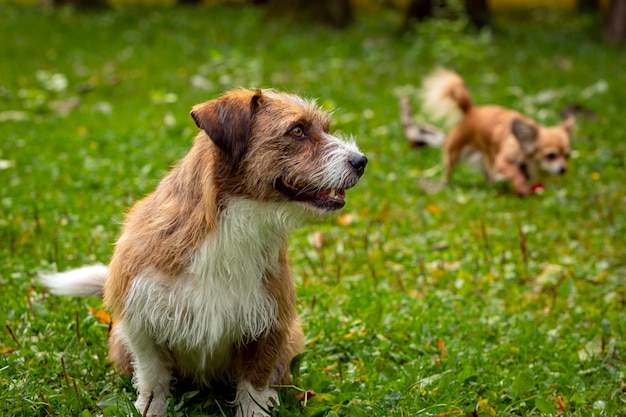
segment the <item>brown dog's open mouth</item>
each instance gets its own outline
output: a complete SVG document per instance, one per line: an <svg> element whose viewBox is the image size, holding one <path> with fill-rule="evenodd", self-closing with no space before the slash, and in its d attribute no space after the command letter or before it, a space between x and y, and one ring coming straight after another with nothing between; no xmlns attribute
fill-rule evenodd
<svg viewBox="0 0 626 417"><path fill-rule="evenodd" d="M275 181L275 188L290 200L304 202L325 210L338 210L345 206L345 190L341 189L318 190L305 186L297 186L287 183L281 178L280 178Z"/></svg>

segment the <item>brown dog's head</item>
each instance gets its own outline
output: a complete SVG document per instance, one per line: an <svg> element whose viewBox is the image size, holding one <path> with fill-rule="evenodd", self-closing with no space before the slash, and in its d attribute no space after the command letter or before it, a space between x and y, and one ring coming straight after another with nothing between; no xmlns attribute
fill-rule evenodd
<svg viewBox="0 0 626 417"><path fill-rule="evenodd" d="M191 115L199 128L203 130L219 150L217 169L224 186L233 194L264 201L287 201L298 202L321 211L337 210L344 206L345 190L354 186L363 174L367 160L352 141L347 141L329 133L330 116L310 101L294 95L276 92L272 90L235 90L211 101L197 105L193 108Z"/></svg>
<svg viewBox="0 0 626 417"><path fill-rule="evenodd" d="M562 174L566 172L567 168L567 160L570 154L570 133L574 123L574 118L569 118L557 126L549 127L538 125L531 121L517 118L513 120L511 127L512 133L519 142L525 154L538 163L542 170L552 174Z"/></svg>

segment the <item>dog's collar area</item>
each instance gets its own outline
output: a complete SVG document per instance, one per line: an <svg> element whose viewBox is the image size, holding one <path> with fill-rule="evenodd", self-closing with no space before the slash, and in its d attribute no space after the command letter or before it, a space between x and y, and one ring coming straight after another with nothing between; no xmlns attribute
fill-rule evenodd
<svg viewBox="0 0 626 417"><path fill-rule="evenodd" d="M275 182L275 188L289 200L303 202L325 210L337 210L342 208L345 204L345 190L341 189L318 190L310 189L306 186L300 187L285 182L282 178L278 178Z"/></svg>

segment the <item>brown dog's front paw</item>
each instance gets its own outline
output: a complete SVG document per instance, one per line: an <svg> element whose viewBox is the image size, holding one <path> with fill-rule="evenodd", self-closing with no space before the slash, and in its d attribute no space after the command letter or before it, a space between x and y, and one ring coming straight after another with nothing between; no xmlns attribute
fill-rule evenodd
<svg viewBox="0 0 626 417"><path fill-rule="evenodd" d="M237 406L236 417L268 417L275 406L279 406L280 402L277 391L269 386L259 389L255 388L248 381L241 381L238 386L237 391L237 396L235 401Z"/></svg>

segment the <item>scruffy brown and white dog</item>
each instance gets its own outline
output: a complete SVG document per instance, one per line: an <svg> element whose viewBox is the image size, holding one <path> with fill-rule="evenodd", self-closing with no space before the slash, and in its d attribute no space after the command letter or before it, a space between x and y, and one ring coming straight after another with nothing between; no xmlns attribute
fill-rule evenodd
<svg viewBox="0 0 626 417"><path fill-rule="evenodd" d="M56 293L70 295L103 294L105 306L112 312L112 328L109 340L109 357L116 366L132 373L138 396L135 404L140 414L159 415L165 413L172 377L182 377L201 385L224 381L237 384L236 403L238 416L264 416L278 397L273 386L289 379L288 362L303 349L303 336L295 305L295 290L287 255L287 242L290 231L302 221L340 209L344 206L345 190L354 186L364 172L367 160L354 143L329 133L330 116L309 100L271 90L235 90L211 101L195 106L190 114L201 130L189 152L162 181L154 192L135 204L129 212L109 266L91 266L43 277L43 283Z"/></svg>
<svg viewBox="0 0 626 417"><path fill-rule="evenodd" d="M566 170L566 162L570 153L570 133L574 123L573 117L554 127L545 127L516 111L493 105L475 106L462 78L450 70L438 69L424 80L422 93L423 97L423 110L433 118L454 121L461 112L460 122L450 131L444 144L445 180L450 182L453 168L464 153L478 153L482 156L483 170L488 180L510 180L516 192L521 196L526 196L529 192L528 179L536 175L539 168L551 174L563 174Z"/></svg>

